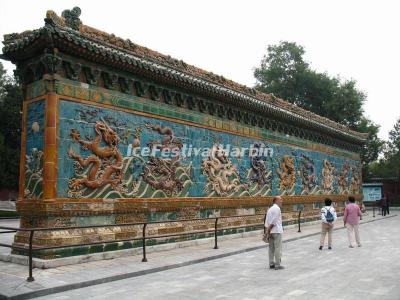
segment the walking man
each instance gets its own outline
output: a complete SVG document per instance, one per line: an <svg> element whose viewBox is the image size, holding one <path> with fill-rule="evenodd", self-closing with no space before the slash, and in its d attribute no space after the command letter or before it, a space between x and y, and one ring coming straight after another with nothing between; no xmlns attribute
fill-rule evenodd
<svg viewBox="0 0 400 300"><path fill-rule="evenodd" d="M351 196L349 197L349 201L350 203L345 208L343 220L347 230L349 242L349 246L350 248L354 248L353 243L353 231L355 236L355 237L358 247L361 247L360 239L359 234L359 221L361 216L362 216L360 208L356 203L355 205L355 198Z"/></svg>
<svg viewBox="0 0 400 300"><path fill-rule="evenodd" d="M386 195L383 195L382 199L381 197L381 207L382 211L381 215L384 216L386 216L387 208L387 199Z"/></svg>
<svg viewBox="0 0 400 300"><path fill-rule="evenodd" d="M323 248L326 235L328 232L328 249L331 250L332 248L332 236L334 224L334 222L337 218L337 215L335 209L331 206L332 204L332 200L326 197L325 201L325 205L326 206L321 209L321 215L322 227L321 232L320 245L319 250L322 250Z"/></svg>
<svg viewBox="0 0 400 300"><path fill-rule="evenodd" d="M268 237L269 247L269 265L270 269L280 270L285 268L281 265L282 247L282 235L283 231L281 209L283 201L282 197L276 196L273 200L273 204L268 210L266 219L265 223L266 233Z"/></svg>
<svg viewBox="0 0 400 300"><path fill-rule="evenodd" d="M390 200L389 199L388 194L386 194L386 213L389 215L390 214L389 211Z"/></svg>

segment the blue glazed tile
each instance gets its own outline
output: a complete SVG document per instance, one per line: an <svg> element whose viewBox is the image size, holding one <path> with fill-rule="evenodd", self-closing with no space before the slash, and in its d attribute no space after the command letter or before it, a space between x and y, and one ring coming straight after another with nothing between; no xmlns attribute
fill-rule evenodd
<svg viewBox="0 0 400 300"><path fill-rule="evenodd" d="M222 143L225 148L228 144L234 147L245 147L250 148L256 141L250 138L176 123L127 113L113 110L64 101L60 101L59 158L59 179L65 181L74 176L73 160L68 158L68 150L72 149L85 158L94 153L89 150L84 150L78 143L71 140L70 134L72 129L79 130L82 139L90 141L96 137L95 126L97 121L104 122L114 130L121 139L118 148L122 156L127 156L129 145L134 139L133 133L136 128L141 128L140 143L142 147L152 142L167 145L170 139L170 135L161 133L168 127L172 130L174 139L188 146L199 148L211 148L216 144ZM302 166L303 154L313 160L318 184L322 182L321 177L324 159L331 161L338 171L347 160L351 164L356 164L356 162L339 157L314 151L309 151L296 147L274 144L265 140L265 144L273 149L273 158L267 158L264 162L267 169L272 172L272 190L274 195L280 193L277 171L284 155L294 157L296 174L300 173ZM208 195L204 192L204 188L208 182L208 177L202 173L202 163L205 158L200 155L196 156L191 156L181 160L181 166L192 165L192 179L193 183L189 190L189 195L195 197L202 197ZM239 172L241 183L248 183L250 179L246 177L252 165L248 155L239 159L235 157L230 157L231 162ZM147 156L142 163L138 160L131 163L126 170L137 180L142 180L140 176L144 169L144 165L148 160ZM43 135L38 132L36 137L28 136L27 147L38 147L43 141ZM297 176L294 190L296 194L300 194L303 188L301 178ZM60 182L63 186L59 190L65 197L67 190L67 184ZM179 113L170 111L170 115L176 117L183 116ZM106 143L102 141L99 146L107 147ZM148 127L154 125L160 126L153 129ZM36 111L43 109L39 105ZM352 174L348 173L349 181ZM34 121L32 115L30 121ZM150 107L146 108L151 111Z"/></svg>

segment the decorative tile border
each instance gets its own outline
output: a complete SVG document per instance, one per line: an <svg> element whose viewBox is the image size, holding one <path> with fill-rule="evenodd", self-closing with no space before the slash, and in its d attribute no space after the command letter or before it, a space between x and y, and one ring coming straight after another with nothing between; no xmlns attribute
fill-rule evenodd
<svg viewBox="0 0 400 300"><path fill-rule="evenodd" d="M248 137L253 137L262 140L266 139L272 142L284 144L340 156L356 160L360 159L359 154L346 151L290 136L286 136L281 134L260 128L242 125L233 121L226 121L197 112L191 112L183 108L178 108L158 102L151 102L151 100L135 96L131 96L115 91L111 92L108 90L73 81L63 79L57 83L57 94L68 97L75 98L70 100L81 102L89 101L102 105L110 106L114 109L126 110L130 112L141 113L153 117L187 124Z"/></svg>

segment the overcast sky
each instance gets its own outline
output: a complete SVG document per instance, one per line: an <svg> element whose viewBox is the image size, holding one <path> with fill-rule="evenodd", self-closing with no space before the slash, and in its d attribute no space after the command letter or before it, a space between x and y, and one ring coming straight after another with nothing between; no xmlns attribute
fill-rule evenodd
<svg viewBox="0 0 400 300"><path fill-rule="evenodd" d="M315 70L346 79L356 79L358 88L366 92L369 98L363 107L367 116L381 126L380 137L385 139L400 115L399 105L400 35L400 5L393 1L305 1L294 0L290 1L266 1L204 0L192 1L188 0L94 1L40 0L32 1L12 0L0 0L0 38L2 42L4 34L39 28L44 25L45 11L50 9L61 15L62 10L78 6L82 9L81 20L85 24L130 40L136 43L173 57L246 85L254 87L253 69L259 65L268 45L284 40L295 42L305 47L307 60ZM10 74L13 67L10 63L2 61Z"/></svg>

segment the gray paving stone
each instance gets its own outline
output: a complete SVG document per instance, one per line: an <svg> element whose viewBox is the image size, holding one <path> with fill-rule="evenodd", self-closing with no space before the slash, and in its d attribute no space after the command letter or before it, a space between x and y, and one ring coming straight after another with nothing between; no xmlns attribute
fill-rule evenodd
<svg viewBox="0 0 400 300"><path fill-rule="evenodd" d="M49 295L38 299L108 299L112 298L129 299L297 299L400 299L400 288L392 282L400 266L400 239L399 235L400 217L384 219L378 217L376 222L363 224L360 228L363 247L351 249L347 248L346 233L340 228L340 221L336 226L338 230L334 231L334 250L318 251L319 236L306 236L320 231L318 225L304 227L300 235L294 228L285 231L285 239L304 238L284 244L283 264L288 268L279 272L267 269L267 250L258 236L241 239L221 241L219 250L214 250L210 244L202 244L194 247L173 249L169 251L150 253L148 263L141 263L138 256L123 257L116 259L59 267L54 269L34 270L35 282L29 284L25 280L27 271L26 267L0 261L0 293L10 296L17 296L29 291L42 291L53 292L70 284L77 284L97 279L102 280L118 275L140 271L150 271L155 268L172 266L182 262L189 262L196 259L205 259L217 255L226 255L234 251L257 247L261 249L203 262L132 278L109 282ZM334 285L334 289L326 291L325 282ZM363 223L372 220L370 216L364 218Z"/></svg>
<svg viewBox="0 0 400 300"><path fill-rule="evenodd" d="M377 222L364 224L360 228L364 247L351 249L347 247L347 237L344 230L334 231L334 249L319 251L318 246L319 235L284 244L283 262L287 269L280 271L266 269L267 259L266 249L262 249L189 266L86 288L62 293L72 297L68 299L77 299L82 295L96 299L106 299L108 295L120 299L283 299L369 299L400 299L400 288L395 284L400 266L400 216ZM110 292L99 293L97 289L103 286L111 288ZM50 295L38 299L52 299Z"/></svg>

